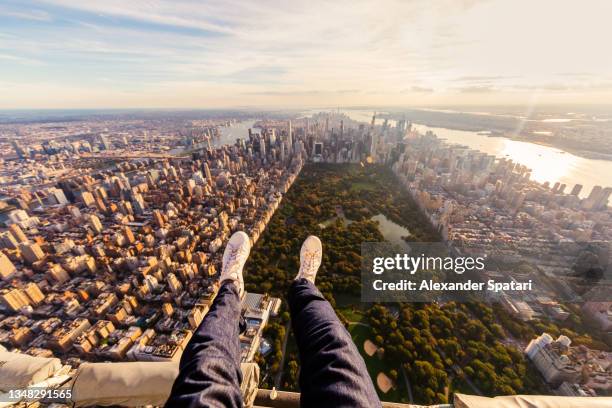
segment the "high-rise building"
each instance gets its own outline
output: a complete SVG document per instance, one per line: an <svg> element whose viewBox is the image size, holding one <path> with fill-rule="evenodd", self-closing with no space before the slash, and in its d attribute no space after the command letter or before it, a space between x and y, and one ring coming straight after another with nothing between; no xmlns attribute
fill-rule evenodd
<svg viewBox="0 0 612 408"><path fill-rule="evenodd" d="M204 318L208 310L208 307L196 307L191 310L191 311L188 317L188 319L190 326L194 329L196 329L200 324Z"/></svg>
<svg viewBox="0 0 612 408"><path fill-rule="evenodd" d="M208 165L208 163L204 163L204 167L205 175L210 185L211 183L212 185L212 177L210 169Z"/></svg>
<svg viewBox="0 0 612 408"><path fill-rule="evenodd" d="M7 279L11 277L16 271L16 269L12 262L10 260L4 253L0 252L0 279Z"/></svg>
<svg viewBox="0 0 612 408"><path fill-rule="evenodd" d="M19 244L15 238L9 231L5 231L5 232L0 233L0 245L2 248L13 249L11 250L18 249Z"/></svg>
<svg viewBox="0 0 612 408"><path fill-rule="evenodd" d="M596 210L597 209L604 209L607 205L609 200L612 193L612 189L611 187L607 187L602 190L602 191L595 205Z"/></svg>
<svg viewBox="0 0 612 408"><path fill-rule="evenodd" d="M591 192L587 198L582 201L581 207L586 210L594 210L602 208L606 205L612 190L610 187L605 189L600 186L594 186Z"/></svg>
<svg viewBox="0 0 612 408"><path fill-rule="evenodd" d="M0 301L13 311L17 311L22 307L30 305L30 300L23 290L16 288L6 289L0 292Z"/></svg>
<svg viewBox="0 0 612 408"><path fill-rule="evenodd" d="M58 283L62 283L66 282L70 279L70 275L63 269L61 265L57 264L53 264L47 271L47 276L54 280L54 281Z"/></svg>
<svg viewBox="0 0 612 408"><path fill-rule="evenodd" d="M196 183L200 185L206 184L206 182L203 175L201 171L197 171L192 174L192 178L195 182Z"/></svg>
<svg viewBox="0 0 612 408"><path fill-rule="evenodd" d="M133 207L136 214L140 215L144 213L146 206L145 208L145 203L143 198L141 194L138 193L133 195Z"/></svg>
<svg viewBox="0 0 612 408"><path fill-rule="evenodd" d="M89 207L94 205L95 203L95 199L92 193L88 191L85 191L81 193L80 198L81 200L85 205Z"/></svg>
<svg viewBox="0 0 612 408"><path fill-rule="evenodd" d="M134 244L134 243L136 240L134 235L130 227L128 226L123 226L122 229L123 234L129 244Z"/></svg>
<svg viewBox="0 0 612 408"><path fill-rule="evenodd" d="M105 150L110 150L112 147L106 135L100 135L100 141L101 147Z"/></svg>
<svg viewBox="0 0 612 408"><path fill-rule="evenodd" d="M173 293L177 294L178 293L182 290L182 285L180 281L178 279L175 274L171 273L166 277L169 286L172 292Z"/></svg>
<svg viewBox="0 0 612 408"><path fill-rule="evenodd" d="M580 184L576 184L573 188L570 194L576 196L578 196L580 193L583 187L584 186Z"/></svg>
<svg viewBox="0 0 612 408"><path fill-rule="evenodd" d="M44 259L45 255L43 251L37 243L23 243L19 245L22 253L23 258L27 264L32 264L43 259Z"/></svg>
<svg viewBox="0 0 612 408"><path fill-rule="evenodd" d="M18 243L28 243L29 241L27 237L19 225L15 224L11 224L9 227L9 230L11 233L15 238Z"/></svg>
<svg viewBox="0 0 612 408"><path fill-rule="evenodd" d="M173 315L174 311L172 304L168 302L167 302L162 305L162 310L165 316L170 317Z"/></svg>
<svg viewBox="0 0 612 408"><path fill-rule="evenodd" d="M14 148L15 152L19 158L20 159L24 159L29 157L30 156L30 152L28 148L27 147L25 148L21 146L18 142L14 140L12 143Z"/></svg>
<svg viewBox="0 0 612 408"><path fill-rule="evenodd" d="M101 222L99 218L94 214L90 214L89 217L89 223L91 227L95 234L99 234L103 231L103 227Z"/></svg>
<svg viewBox="0 0 612 408"><path fill-rule="evenodd" d="M38 286L35 282L30 282L25 286L24 291L30 300L30 304L36 305L40 304L44 300L45 296Z"/></svg>
<svg viewBox="0 0 612 408"><path fill-rule="evenodd" d="M68 210L72 217L77 221L81 218L81 212L78 207L74 206L70 205L72 206L68 206Z"/></svg>
<svg viewBox="0 0 612 408"><path fill-rule="evenodd" d="M165 223L163 216L161 212L161 211L156 209L156 210L153 211L153 215L155 222L159 228L163 228Z"/></svg>
<svg viewBox="0 0 612 408"><path fill-rule="evenodd" d="M53 188L48 190L49 196L50 201L51 199L51 204L67 205L69 202L64 193L61 189L57 188Z"/></svg>

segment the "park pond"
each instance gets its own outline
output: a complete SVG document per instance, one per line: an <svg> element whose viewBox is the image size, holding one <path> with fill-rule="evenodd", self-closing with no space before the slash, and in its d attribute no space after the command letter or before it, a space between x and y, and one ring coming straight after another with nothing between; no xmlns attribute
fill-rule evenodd
<svg viewBox="0 0 612 408"><path fill-rule="evenodd" d="M370 220L378 222L380 231L386 241L401 248L410 249L404 238L410 236L411 234L409 230L401 225L396 223L388 218L384 214L380 213L370 218ZM319 224L319 227L323 229L334 223L338 219L342 219L347 226L351 224L353 221L347 218L342 211L337 211L337 216L330 218Z"/></svg>

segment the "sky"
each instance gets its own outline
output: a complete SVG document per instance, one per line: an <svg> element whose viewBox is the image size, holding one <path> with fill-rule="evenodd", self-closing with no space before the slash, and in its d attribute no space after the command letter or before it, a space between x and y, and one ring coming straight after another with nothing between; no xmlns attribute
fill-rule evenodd
<svg viewBox="0 0 612 408"><path fill-rule="evenodd" d="M612 55L610 51L612 0L372 0L300 0L246 0L0 0L0 109L55 108L173 108L375 106L427 106L567 104L612 104Z"/></svg>

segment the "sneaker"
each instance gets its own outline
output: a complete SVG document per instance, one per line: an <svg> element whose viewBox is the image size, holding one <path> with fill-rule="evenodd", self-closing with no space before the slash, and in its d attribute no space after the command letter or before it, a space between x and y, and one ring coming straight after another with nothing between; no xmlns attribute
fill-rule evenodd
<svg viewBox="0 0 612 408"><path fill-rule="evenodd" d="M308 280L314 284L315 282L317 271L321 264L322 256L322 245L320 239L312 234L304 242L301 248L300 255L300 268L295 280L303 278Z"/></svg>
<svg viewBox="0 0 612 408"><path fill-rule="evenodd" d="M223 256L221 273L220 278L221 283L228 280L233 281L239 289L239 294L244 293L243 269L250 252L251 245L249 236L244 231L240 231L233 234L227 244Z"/></svg>

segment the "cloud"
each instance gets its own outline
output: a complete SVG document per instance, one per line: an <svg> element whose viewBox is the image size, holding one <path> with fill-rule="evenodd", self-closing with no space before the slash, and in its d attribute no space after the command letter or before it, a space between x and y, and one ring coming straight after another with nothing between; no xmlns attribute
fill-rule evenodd
<svg viewBox="0 0 612 408"><path fill-rule="evenodd" d="M496 81L505 79L509 79L516 78L516 76L512 76L494 75L488 76L484 75L480 76L476 75L472 75L468 76L463 76L458 78L457 77L455 81L460 82L483 82Z"/></svg>
<svg viewBox="0 0 612 408"><path fill-rule="evenodd" d="M142 91L142 102L149 104L145 91L161 89L169 93L184 93L176 97L177 102L199 100L195 88L183 87L185 83L207 84L198 90L232 92L228 100L248 97L255 103L282 102L291 98L343 101L365 104L386 100L390 104L449 98L466 100L484 93L498 95L500 103L509 93L528 94L535 83L559 82L572 89L583 89L585 101L590 97L583 82L603 83L612 71L612 58L601 50L607 47L606 38L612 37L612 25L607 24L604 2L592 3L587 7L545 0L532 4L526 1L386 0L317 0L284 2L279 0L129 0L5 0L8 6L0 6L0 56L0 76L7 81L57 84L49 89L86 89L104 78L109 90L136 90ZM591 72L591 76L568 75L564 77L551 75L560 68L569 73ZM577 24L575 17L578 13L589 23L569 32L566 28ZM44 63L44 70L23 70L26 63ZM62 92L46 95L51 104L64 99ZM557 18L543 20L554 6ZM521 20L521 31L514 30L516 20ZM163 98L156 102L162 104L170 99Z"/></svg>
<svg viewBox="0 0 612 408"><path fill-rule="evenodd" d="M513 88L518 90L537 91L562 92L570 92L599 91L603 91L612 90L612 81L601 80L603 81L585 81L561 83L557 82L553 83L550 82L538 84L524 85L514 85Z"/></svg>
<svg viewBox="0 0 612 408"><path fill-rule="evenodd" d="M562 72L555 74L556 75L564 77L584 78L593 76L593 73L585 72Z"/></svg>
<svg viewBox="0 0 612 408"><path fill-rule="evenodd" d="M3 60L11 62L16 62L20 64L30 65L34 65L38 66L40 65L44 65L44 63L38 60L33 59L24 57L7 54L0 53L0 60Z"/></svg>
<svg viewBox="0 0 612 408"><path fill-rule="evenodd" d="M340 95L347 94L356 94L361 92L360 90L346 89L341 90L289 90L283 91L267 90L257 91L245 92L246 95L256 95L279 96L296 96L313 95L336 94Z"/></svg>
<svg viewBox="0 0 612 408"><path fill-rule="evenodd" d="M495 89L491 87L487 86L466 86L468 87L464 87L456 88L456 89L459 93L470 94L477 94L490 93L495 92Z"/></svg>
<svg viewBox="0 0 612 408"><path fill-rule="evenodd" d="M232 31L227 25L216 23L211 16L220 15L218 13L227 10L218 8L218 2L207 3L184 1L152 1L134 0L127 2L120 0L92 0L75 2L70 0L42 0L43 3L68 9L73 9L96 14L100 16L113 16L163 25L197 29L209 32L228 33Z"/></svg>
<svg viewBox="0 0 612 408"><path fill-rule="evenodd" d="M17 19L22 20L28 20L44 22L51 21L51 15L45 11L39 10L18 10L9 8L5 6L0 6L0 17L8 17Z"/></svg>
<svg viewBox="0 0 612 408"><path fill-rule="evenodd" d="M428 87L416 86L412 86L412 87L401 92L406 93L412 92L415 93L433 93L435 89Z"/></svg>

